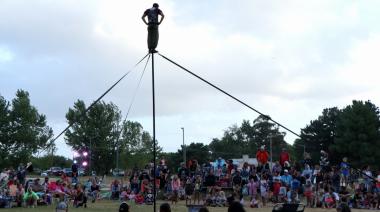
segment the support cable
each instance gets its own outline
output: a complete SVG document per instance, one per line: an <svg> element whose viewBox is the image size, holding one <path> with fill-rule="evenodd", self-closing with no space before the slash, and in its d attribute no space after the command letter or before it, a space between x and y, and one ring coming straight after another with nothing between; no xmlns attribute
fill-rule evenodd
<svg viewBox="0 0 380 212"><path fill-rule="evenodd" d="M297 133L293 131L285 126L274 120L269 116L264 114L236 97L232 95L215 85L198 75L185 68L172 60L163 55L159 53L158 52L159 55L168 61L182 69L190 74L204 82L218 90L228 96L257 113L263 116L265 119L270 120L276 124L281 127L300 138L302 137Z"/></svg>
<svg viewBox="0 0 380 212"><path fill-rule="evenodd" d="M246 103L230 94L222 89L215 85L198 75L185 68L167 57L159 53L158 52L159 55L168 61L182 69L190 74L204 82L218 90L228 96L240 103L259 114L263 116L268 120L270 120L279 126L293 134L302 139L303 138L299 135L301 134L296 133L285 126L274 120L269 116L264 114L256 109L250 106ZM373 177L368 175L363 171L360 169L354 167L349 164L349 168L350 167L361 173L363 175L375 181L377 180Z"/></svg>
<svg viewBox="0 0 380 212"><path fill-rule="evenodd" d="M141 85L143 77L145 73L148 63L150 59L150 53L149 56L146 62L142 73L139 79L139 81L137 87L136 87L130 104L128 108L126 116L124 120L125 121L126 121L129 115L129 114L134 102L137 95L137 93Z"/></svg>
<svg viewBox="0 0 380 212"><path fill-rule="evenodd" d="M88 111L97 103L107 94L123 79L137 67L149 54L147 54L137 63L127 72L118 80L108 89L97 99L86 109L83 115L87 114ZM70 124L62 131L51 141L52 143L54 142L63 134L71 127L72 127L75 122L76 124L76 120Z"/></svg>

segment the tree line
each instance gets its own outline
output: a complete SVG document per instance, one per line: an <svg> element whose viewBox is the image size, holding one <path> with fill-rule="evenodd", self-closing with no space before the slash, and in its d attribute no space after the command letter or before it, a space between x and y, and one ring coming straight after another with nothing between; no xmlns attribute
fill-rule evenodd
<svg viewBox="0 0 380 212"><path fill-rule="evenodd" d="M282 148L286 148L291 154L294 161L302 160L304 151L310 153L314 161L318 161L321 149L329 152L331 161L336 164L344 157L348 157L350 162L357 167L368 165L378 168L377 162L380 158L380 125L379 108L369 101L353 101L351 104L341 109L335 107L324 109L321 115L301 129L301 137L295 140L292 146L284 141L286 133L264 116L259 116L253 120L243 120L240 125L235 124L225 130L224 135L220 138L213 138L208 145L195 141L186 146L187 159L197 159L200 164L220 157L227 158L239 158L246 153L253 158L258 148L265 145L268 151L272 142L273 160L277 160ZM126 120L119 109L115 104L101 101L86 113L86 104L81 100L77 100L66 114L67 123L73 125L64 135L65 142L74 150L78 151L85 150L90 152L91 162L91 168L99 173L104 173L116 167L125 168L142 167L152 161L153 140L151 135L137 122ZM54 161L55 144L52 143L53 131L47 124L45 115L39 113L36 108L30 102L29 92L22 90L17 90L14 100L8 101L0 94L0 167L16 166L21 162L38 161L38 154L45 153L44 157L54 158L49 161ZM164 158L170 167L177 167L182 160L182 148L176 152L164 153L156 140L158 158ZM46 162L40 166L48 166ZM62 161L59 157L56 161Z"/></svg>

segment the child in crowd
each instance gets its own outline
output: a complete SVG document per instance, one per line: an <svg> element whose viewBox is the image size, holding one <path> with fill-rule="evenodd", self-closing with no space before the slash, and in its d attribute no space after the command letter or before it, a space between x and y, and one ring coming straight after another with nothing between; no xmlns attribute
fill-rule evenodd
<svg viewBox="0 0 380 212"><path fill-rule="evenodd" d="M304 187L304 195L306 199L306 207L312 207L313 205L313 200L314 196L313 189L313 184L312 186L311 180L306 180L306 183Z"/></svg>
<svg viewBox="0 0 380 212"><path fill-rule="evenodd" d="M224 191L221 190L217 193L216 198L216 202L215 202L217 206L222 207L226 205L226 199L227 201Z"/></svg>
<svg viewBox="0 0 380 212"><path fill-rule="evenodd" d="M202 180L201 176L197 176L195 181L194 190L194 205L197 200L197 204L199 204L201 197L201 188Z"/></svg>
<svg viewBox="0 0 380 212"><path fill-rule="evenodd" d="M250 201L252 202L256 202L257 200L257 193L259 186L259 184L256 177L251 177L247 186L248 193L250 196Z"/></svg>
<svg viewBox="0 0 380 212"><path fill-rule="evenodd" d="M260 190L261 198L263 206L266 206L266 201L267 203L269 189L268 178L266 174L263 174L261 179L260 182Z"/></svg>
<svg viewBox="0 0 380 212"><path fill-rule="evenodd" d="M177 175L173 175L173 178L171 182L172 194L171 198L172 204L176 204L178 201L179 195L179 191L181 183L180 180Z"/></svg>

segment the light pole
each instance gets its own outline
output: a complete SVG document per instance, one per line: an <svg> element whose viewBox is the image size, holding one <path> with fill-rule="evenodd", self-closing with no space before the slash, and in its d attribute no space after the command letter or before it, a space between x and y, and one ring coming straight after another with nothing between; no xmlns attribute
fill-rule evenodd
<svg viewBox="0 0 380 212"><path fill-rule="evenodd" d="M184 136L184 127L181 127L183 140L182 151L183 149L183 160L186 167L186 150Z"/></svg>
<svg viewBox="0 0 380 212"><path fill-rule="evenodd" d="M270 171L272 171L273 165L272 149L272 135L269 136L270 142L270 164L271 162L270 167Z"/></svg>

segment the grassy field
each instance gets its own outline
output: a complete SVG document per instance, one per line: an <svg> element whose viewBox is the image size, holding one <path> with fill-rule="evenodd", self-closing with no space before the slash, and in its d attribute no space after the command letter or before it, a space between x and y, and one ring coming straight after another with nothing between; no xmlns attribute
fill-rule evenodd
<svg viewBox="0 0 380 212"><path fill-rule="evenodd" d="M88 208L73 208L70 204L69 211L77 211L79 212L84 211L88 212L107 211L107 212L118 211L118 207L121 202L115 201L106 200L102 200L94 203L88 203ZM36 208L20 208L4 209L0 209L0 212L16 212L20 211L41 212L50 212L55 211L55 204L50 206L39 206ZM131 212L148 212L153 211L153 206L145 205L137 205L127 202L131 207ZM177 205L172 205L172 212L186 212L188 211L184 201L180 201ZM273 207L269 206L264 208L254 208L254 209L246 207L246 212L271 212ZM316 212L322 212L326 211L331 212L335 212L335 209L306 208L305 211ZM227 207L209 207L209 212L227 212ZM105 184L108 185L116 178L114 177L107 177ZM89 177L81 177L80 180L81 182L85 182ZM164 201L157 201L157 208L158 206ZM364 211L368 212L370 210L357 210L353 210L354 211ZM35 178L39 176L33 176L30 178ZM54 177L49 180L55 180ZM121 179L118 177L119 181Z"/></svg>
<svg viewBox="0 0 380 212"><path fill-rule="evenodd" d="M79 212L84 211L88 212L107 211L107 212L118 211L119 202L115 201L100 201L95 203L89 203L87 208L77 208L69 207L69 211L77 211ZM1 212L16 212L20 211L41 212L50 212L55 211L55 206L40 206L36 208L20 208L4 209L0 209ZM134 203L130 203L131 211L134 212L146 212L153 211L153 206L139 205L135 205ZM172 205L172 212L186 212L188 211L184 203L185 202L180 202L176 205ZM245 207L247 212L272 212L272 207L260 208L254 208L254 209ZM226 212L228 208L224 207L209 207L209 212ZM322 212L326 211L331 212L335 212L335 209L314 209L306 208L305 211L316 212ZM161 202L157 202L157 207L164 202L160 201ZM351 210L354 211L365 211L369 212L369 210Z"/></svg>

